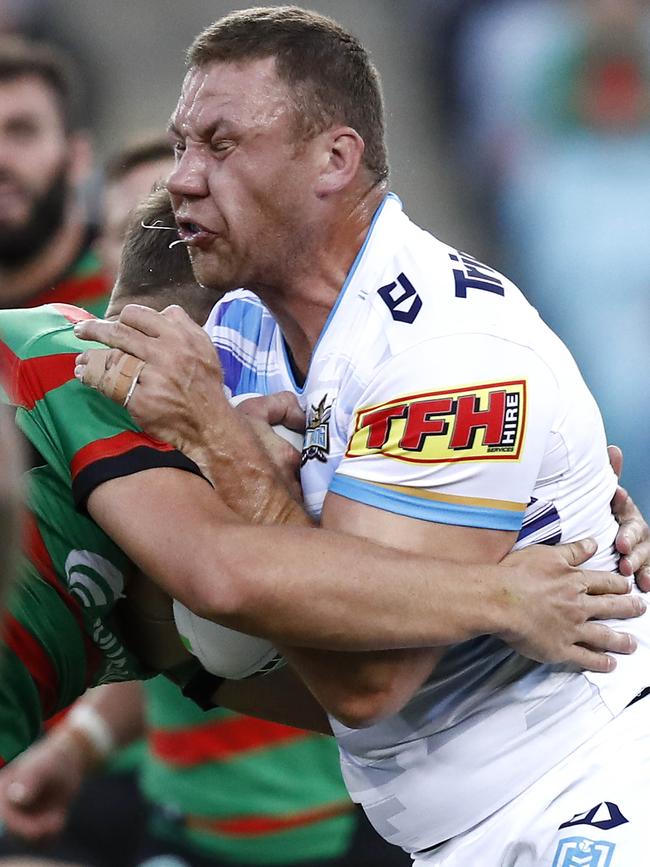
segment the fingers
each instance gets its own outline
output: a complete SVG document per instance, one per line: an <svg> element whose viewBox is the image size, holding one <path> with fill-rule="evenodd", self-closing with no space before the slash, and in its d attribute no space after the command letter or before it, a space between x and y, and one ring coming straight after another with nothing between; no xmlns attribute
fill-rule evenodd
<svg viewBox="0 0 650 867"><path fill-rule="evenodd" d="M634 652L637 647L637 641L633 636L625 632L616 631L601 623L586 623L581 630L581 639L579 643L597 652L607 652L628 655Z"/></svg>
<svg viewBox="0 0 650 867"><path fill-rule="evenodd" d="M566 662L584 670L602 673L607 673L614 670L616 666L616 662L614 658L603 653L601 653L579 645L574 645L566 655Z"/></svg>
<svg viewBox="0 0 650 867"><path fill-rule="evenodd" d="M643 592L650 592L650 566L645 566L636 571L636 582L639 589Z"/></svg>
<svg viewBox="0 0 650 867"><path fill-rule="evenodd" d="M156 349L156 342L150 337L119 321L110 322L99 320L87 320L75 325L75 335L81 339L95 341L135 356L146 361L151 359Z"/></svg>
<svg viewBox="0 0 650 867"><path fill-rule="evenodd" d="M627 594L625 595L612 595L588 596L585 601L585 609L586 619L591 620L626 619L634 618L643 614L648 606L638 594Z"/></svg>
<svg viewBox="0 0 650 867"><path fill-rule="evenodd" d="M157 338L172 329L170 319L177 320L176 312L184 313L181 308L175 305L175 311L171 316L166 316L162 313L145 306L137 304L129 304L124 306L120 314L119 322L152 338ZM170 310L169 306L166 310Z"/></svg>
<svg viewBox="0 0 650 867"><path fill-rule="evenodd" d="M92 388L99 388L99 385L102 380L109 363L109 358L113 350L103 349L91 349L84 353L76 359L75 374L84 384Z"/></svg>
<svg viewBox="0 0 650 867"><path fill-rule="evenodd" d="M621 477L623 464L623 454L621 449L615 445L609 445L607 448L610 464L618 479Z"/></svg>
<svg viewBox="0 0 650 867"><path fill-rule="evenodd" d="M619 574L611 572L599 571L583 570L583 576L585 581L587 594L591 596L606 594L628 594L631 588L629 579Z"/></svg>
<svg viewBox="0 0 650 867"><path fill-rule="evenodd" d="M602 624L596 623L586 623L581 630L580 643L573 646L567 654L567 662L577 665L583 669L596 672L607 673L613 671L616 666L616 659L607 653L623 654L627 655L633 653L637 647L636 639L627 633L615 631Z"/></svg>
<svg viewBox="0 0 650 867"><path fill-rule="evenodd" d="M287 391L281 391L273 394L250 398L238 404L244 414L260 419L272 426L277 425L283 425L289 429L302 432L305 427L305 419L304 414L294 394Z"/></svg>
<svg viewBox="0 0 650 867"><path fill-rule="evenodd" d="M597 550L597 544L594 539L589 538L555 546L555 550L561 554L569 566L577 566L582 564L595 554ZM600 591L603 592L611 592L609 591Z"/></svg>

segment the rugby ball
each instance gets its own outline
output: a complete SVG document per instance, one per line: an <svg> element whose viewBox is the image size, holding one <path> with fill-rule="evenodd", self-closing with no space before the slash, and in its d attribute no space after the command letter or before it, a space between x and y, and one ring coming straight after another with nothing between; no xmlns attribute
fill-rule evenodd
<svg viewBox="0 0 650 867"><path fill-rule="evenodd" d="M284 662L281 656L268 640L239 632L198 616L174 599L173 611L176 627L184 645L199 661L206 670L215 675L230 679L241 679L257 674L267 673L281 666Z"/></svg>
<svg viewBox="0 0 650 867"><path fill-rule="evenodd" d="M174 599L173 610L176 627L185 647L198 659L206 670L215 675L230 679L242 679L253 675L268 673L284 664L284 660L268 640L243 633L218 624L196 615L178 601ZM276 425L273 430L297 449L302 450L303 435L289 429L281 425ZM236 405L246 399L260 395L251 393L231 398L231 404Z"/></svg>

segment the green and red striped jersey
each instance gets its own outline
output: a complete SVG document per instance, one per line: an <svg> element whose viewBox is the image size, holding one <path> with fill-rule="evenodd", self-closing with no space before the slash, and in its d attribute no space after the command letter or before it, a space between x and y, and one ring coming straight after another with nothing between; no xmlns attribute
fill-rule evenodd
<svg viewBox="0 0 650 867"><path fill-rule="evenodd" d="M112 287L104 272L99 258L90 246L86 246L76 260L63 276L50 287L42 290L26 301L23 306L31 308L47 304L62 303L76 305L97 316L103 316L107 308Z"/></svg>
<svg viewBox="0 0 650 867"><path fill-rule="evenodd" d="M91 315L78 308L56 304L38 308L0 311L0 396L16 408L16 423L40 455L40 464L27 474L27 509L22 564L2 625L5 656L0 684L0 757L6 762L38 735L42 721L73 702L89 685L150 676L124 644L113 614L132 566L124 554L88 515L84 507L89 494L102 482L153 467L174 467L198 473L196 465L169 445L143 434L126 410L78 382L74 376L75 357L90 345L75 338L73 324Z"/></svg>
<svg viewBox="0 0 650 867"><path fill-rule="evenodd" d="M356 819L341 775L336 744L331 738L219 709L204 714L161 676L145 683L148 731L147 750L140 769L143 792L156 805L153 832L211 856L236 863L263 864L319 861L340 857L348 848Z"/></svg>

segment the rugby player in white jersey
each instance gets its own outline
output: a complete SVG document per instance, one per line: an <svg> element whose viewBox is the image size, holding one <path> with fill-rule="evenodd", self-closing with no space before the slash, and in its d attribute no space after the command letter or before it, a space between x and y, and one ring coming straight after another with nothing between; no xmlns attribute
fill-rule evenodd
<svg viewBox="0 0 650 867"><path fill-rule="evenodd" d="M445 246L412 224L387 190L381 99L376 76L360 44L326 19L288 7L232 14L201 33L190 50L188 72L173 120L178 165L168 181L178 221L200 282L221 289L243 286L256 292L240 291L221 302L210 322L229 392L292 390L308 416L301 477L307 510L323 529L305 529L305 520L262 470L221 392L220 371L205 340L177 310L164 315L127 307L119 325L86 322L78 330L146 361L128 407L143 426L189 452L215 485L223 505L204 520L189 511L183 493L154 476L148 489L122 478L99 487L88 502L89 510L142 568L170 587L183 579L199 613L287 644L331 648L375 648L367 615L393 636L383 646L407 650L342 656L315 650L285 649L318 699L332 712L348 785L383 836L412 852L417 863L444 865L639 865L645 856L643 794L648 791L650 700L633 701L650 682L649 618L632 621L629 645L601 624L583 624L575 652L534 648L522 641L521 608L515 605L510 625L487 613L494 605L481 563L497 563L515 546L593 536L598 544L590 565L616 570L615 527L608 504L615 490L600 416L569 354L507 279L458 250ZM159 535L157 502L174 496L196 552L194 557L178 539L160 539L167 563L163 574L148 561L143 542ZM413 555L445 556L469 567L434 600L427 593ZM638 651L612 667L591 648ZM348 606L353 593L363 602L355 631ZM422 631L422 609L440 627L435 637ZM364 540L355 545L344 533L385 544L381 557ZM536 665L516 650L551 663ZM121 518L115 502L131 504Z"/></svg>

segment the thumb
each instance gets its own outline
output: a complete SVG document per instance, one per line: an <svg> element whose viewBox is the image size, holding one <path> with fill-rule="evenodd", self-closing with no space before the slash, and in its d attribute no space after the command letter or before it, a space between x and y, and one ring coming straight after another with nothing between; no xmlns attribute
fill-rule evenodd
<svg viewBox="0 0 650 867"><path fill-rule="evenodd" d="M578 566L582 564L595 554L597 550L597 543L592 537L572 542L559 545L556 548L570 566Z"/></svg>
<svg viewBox="0 0 650 867"><path fill-rule="evenodd" d="M621 449L615 445L611 445L607 447L610 464L616 476L620 479L622 473L623 461L623 454Z"/></svg>

